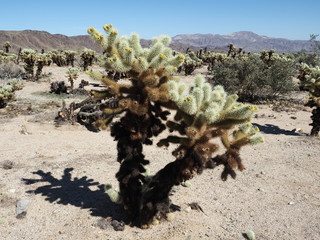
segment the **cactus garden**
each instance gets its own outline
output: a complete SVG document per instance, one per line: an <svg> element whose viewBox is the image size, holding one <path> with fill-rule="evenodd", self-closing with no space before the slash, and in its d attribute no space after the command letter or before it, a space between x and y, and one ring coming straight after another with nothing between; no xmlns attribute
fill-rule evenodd
<svg viewBox="0 0 320 240"><path fill-rule="evenodd" d="M272 49L251 53L231 43L222 51L198 48L181 51L172 48L170 37L164 34L154 38L144 46L138 33L124 36L110 23L99 29L88 27L88 34L99 51L87 48L75 50L59 49L36 49L26 48L15 51L11 42L4 42L0 57L0 235L7 239L231 239L318 239L320 226L319 194L320 138L320 66L300 62L301 55L278 53ZM15 208L23 203L27 204L19 213Z"/></svg>

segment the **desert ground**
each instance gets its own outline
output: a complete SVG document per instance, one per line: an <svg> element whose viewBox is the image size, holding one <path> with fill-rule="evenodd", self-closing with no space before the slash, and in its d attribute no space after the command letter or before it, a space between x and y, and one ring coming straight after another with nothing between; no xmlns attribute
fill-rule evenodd
<svg viewBox="0 0 320 240"><path fill-rule="evenodd" d="M24 81L24 88L16 93L16 99L0 111L0 239L5 240L67 240L71 239L83 240L96 239L111 240L152 239L193 240L197 239L236 240L245 239L245 233L250 230L254 232L257 240L320 240L320 138L309 137L311 109L303 106L305 93L298 92L293 94L280 104L259 104L260 110L252 122L260 127L266 143L244 147L241 154L246 168L243 172L237 172L236 180L229 178L225 182L220 179L222 168L209 169L190 181L191 187L176 186L171 197L172 203L180 207L180 211L176 211L174 219L145 230L126 225L124 231L115 231L109 223L111 219L122 220L124 216L121 207L111 202L103 190L104 184L111 184L117 189L115 174L118 170L116 144L108 130L96 132L89 131L86 127L77 123L73 125L67 123L56 126L54 119L61 107L63 98L68 104L72 101L80 101L84 97L49 94L50 82L60 80L67 80L65 76L66 67L45 67L43 72L45 76L38 82ZM151 160L150 171L154 173L173 159L170 152L175 148L163 149L148 145L145 149L145 155ZM17 215L16 206L21 199L28 202L24 214ZM188 204L197 202L203 211L192 209ZM87 75L81 73L75 85L82 79L92 81ZM193 77L180 76L187 80Z"/></svg>

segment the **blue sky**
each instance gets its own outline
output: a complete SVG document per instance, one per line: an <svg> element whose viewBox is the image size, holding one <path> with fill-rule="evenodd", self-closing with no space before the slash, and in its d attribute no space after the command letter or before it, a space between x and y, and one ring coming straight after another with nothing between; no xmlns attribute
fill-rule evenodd
<svg viewBox="0 0 320 240"><path fill-rule="evenodd" d="M239 31L250 31L270 37L278 37L296 40L308 40L311 34L320 34L320 0L210 0L164 0L160 1L146 0L93 0L89 1L47 0L10 0L1 2L0 30L43 30L54 34L58 33L70 36L87 34L86 29L92 26L103 32L102 28L103 24L113 24L121 35L128 35L132 32L137 32L143 38L150 39L155 36L166 34L170 36L181 34L207 33L220 34L227 34Z"/></svg>

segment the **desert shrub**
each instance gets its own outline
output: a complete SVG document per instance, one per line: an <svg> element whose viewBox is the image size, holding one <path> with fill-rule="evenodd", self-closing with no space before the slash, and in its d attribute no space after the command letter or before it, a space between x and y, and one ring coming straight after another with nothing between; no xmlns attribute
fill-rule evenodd
<svg viewBox="0 0 320 240"><path fill-rule="evenodd" d="M274 98L282 94L292 91L295 87L292 78L295 72L294 69L294 62L289 59L279 57L275 60L270 61L266 61L258 55L251 54L250 55L232 58L229 57L227 60L214 62L216 63L210 67L210 71L212 78L212 83L221 85L229 92L238 94L240 99L243 101L254 101L267 98L270 99Z"/></svg>
<svg viewBox="0 0 320 240"><path fill-rule="evenodd" d="M319 65L320 65L320 57L315 53L309 53L305 50L302 50L298 52L293 54L293 56L295 60L298 64L304 63L308 65L313 67Z"/></svg>
<svg viewBox="0 0 320 240"><path fill-rule="evenodd" d="M262 142L262 137L256 133L260 130L250 124L251 117L257 110L257 106L244 104L237 102L238 95L228 95L221 85L213 87L200 75L195 78L191 88L170 75L184 62L184 55L173 55L173 51L168 46L171 40L169 36L161 36L153 39L150 48L142 48L138 34L133 34L129 37L120 37L112 25L104 25L106 36L102 34L93 28L88 28L88 33L92 36L96 43L103 47L107 56L104 63L106 70L111 70L122 73L127 73L130 83L119 83L98 72L87 71L92 78L101 80L106 86L105 90L92 92L93 97L102 101L114 97L112 102L102 102L97 109L104 114L102 119L96 121L95 126L105 129L117 114L121 114L121 119L116 119L111 126L111 134L117 142L118 160L120 168L116 175L119 185L119 194L109 186L105 189L112 200L124 206L130 222L143 228L148 227L152 224L158 224L161 219L172 219L169 196L172 186L180 184L203 172L207 168L213 168L218 165L224 165L221 177L225 181L230 174L233 179L236 175L234 169L244 170L240 155L240 150L244 145ZM152 145L155 137L162 133L167 127L172 134L163 137L157 144L158 148L176 143L177 147L173 154L175 159L153 175L147 174L146 167L150 162L143 153L143 146ZM213 157L219 146L218 142L213 144L212 139L219 139L226 150L224 154ZM171 113L175 115L170 122L167 117Z"/></svg>
<svg viewBox="0 0 320 240"><path fill-rule="evenodd" d="M12 62L7 62L9 63L4 63L0 64L0 79L6 79L17 78L21 78L24 73L23 69L18 65Z"/></svg>

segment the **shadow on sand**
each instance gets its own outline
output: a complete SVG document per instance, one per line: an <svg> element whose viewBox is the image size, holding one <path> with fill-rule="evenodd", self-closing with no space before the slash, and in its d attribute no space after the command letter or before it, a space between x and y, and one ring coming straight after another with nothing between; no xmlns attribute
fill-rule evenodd
<svg viewBox="0 0 320 240"><path fill-rule="evenodd" d="M121 205L118 205L112 202L104 190L104 185L91 179L86 176L80 178L74 177L73 179L71 173L74 168L66 168L62 177L59 179L52 176L51 172L46 172L39 170L32 173L41 177L40 179L27 179L23 178L22 180L25 184L30 185L41 182L47 184L39 187L34 190L28 191L29 193L40 194L47 198L44 199L52 203L55 202L59 204L65 205L69 204L84 209L89 209L92 216L107 217L120 221L125 219L124 211Z"/></svg>
<svg viewBox="0 0 320 240"><path fill-rule="evenodd" d="M291 136L305 136L308 134L304 133L301 133L293 131L282 129L277 126L272 124L268 124L262 125L255 123L253 123L253 125L259 127L260 131L266 134L270 134L279 135L281 134Z"/></svg>

